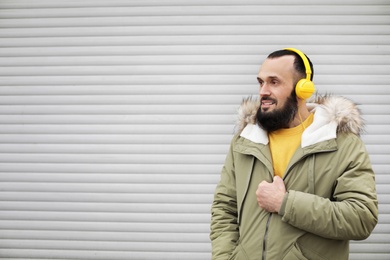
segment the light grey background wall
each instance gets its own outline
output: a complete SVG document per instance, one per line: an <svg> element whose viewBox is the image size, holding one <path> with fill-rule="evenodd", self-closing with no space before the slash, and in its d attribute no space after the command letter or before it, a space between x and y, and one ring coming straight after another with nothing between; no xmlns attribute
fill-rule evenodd
<svg viewBox="0 0 390 260"><path fill-rule="evenodd" d="M311 2L300 0L195 0L128 1L122 0L103 1L97 0L70 1L48 0L0 0L0 259L210 259L209 225L212 196L234 129L236 110L243 97L258 94L256 77L260 64L269 52L286 47L296 47L308 54L315 65L315 82L319 92L343 95L359 103L367 124L367 132L363 137L376 172L380 209L379 223L374 233L368 240L351 243L351 259L390 259L390 179L389 175L390 133L390 4L388 0L332 0Z"/></svg>

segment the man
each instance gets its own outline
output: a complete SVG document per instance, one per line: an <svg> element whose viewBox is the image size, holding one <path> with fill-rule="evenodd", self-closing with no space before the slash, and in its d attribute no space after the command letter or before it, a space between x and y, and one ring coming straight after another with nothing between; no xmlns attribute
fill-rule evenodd
<svg viewBox="0 0 390 260"><path fill-rule="evenodd" d="M333 96L317 97L314 103L306 103L305 99L314 91L314 85L311 80L313 68L309 59L297 49L286 49L271 53L262 65L258 76L260 100L248 99L242 103L239 114L238 134L234 137L221 174L221 178L215 192L212 208L211 233L213 259L262 260L321 259L335 260L349 259L349 240L360 240L368 237L376 225L378 213L374 174L365 148L359 136L363 129L363 123L358 109L355 104L345 98Z"/></svg>

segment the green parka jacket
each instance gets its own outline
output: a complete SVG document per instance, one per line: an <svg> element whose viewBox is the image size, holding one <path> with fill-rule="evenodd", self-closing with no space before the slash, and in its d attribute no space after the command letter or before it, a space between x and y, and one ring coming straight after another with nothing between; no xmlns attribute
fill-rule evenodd
<svg viewBox="0 0 390 260"><path fill-rule="evenodd" d="M314 114L313 123L303 132L301 145L291 159L283 178L287 191L279 213L270 213L258 207L255 193L259 183L264 180L272 183L274 175L267 133L257 126L255 116L260 102L250 98L244 101L240 108L238 130L238 134L234 137L221 174L221 179L215 190L211 222L212 260L219 260L299 260L311 259L328 260L341 260L349 258L349 240L362 240L369 236L377 223L378 209L374 175L365 147L359 136L363 128L363 124L359 111L353 102L341 97L327 96L316 98L315 102L307 105Z"/></svg>

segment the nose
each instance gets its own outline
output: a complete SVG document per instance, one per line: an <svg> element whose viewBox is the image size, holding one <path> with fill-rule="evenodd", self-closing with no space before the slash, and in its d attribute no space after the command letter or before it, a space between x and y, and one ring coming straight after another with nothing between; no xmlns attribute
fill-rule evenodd
<svg viewBox="0 0 390 260"><path fill-rule="evenodd" d="M268 96L272 93L270 93L270 88L269 90L268 84L264 83L260 86L259 93L260 97L264 96Z"/></svg>

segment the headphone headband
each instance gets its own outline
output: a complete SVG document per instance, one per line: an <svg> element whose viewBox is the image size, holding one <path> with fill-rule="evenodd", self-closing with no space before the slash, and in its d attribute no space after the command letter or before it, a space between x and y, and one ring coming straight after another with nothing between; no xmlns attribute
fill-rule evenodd
<svg viewBox="0 0 390 260"><path fill-rule="evenodd" d="M301 58L304 64L306 72L306 79L301 79L296 83L295 90L296 93L298 98L302 99L306 99L310 97L315 91L315 87L313 82L311 80L312 71L310 65L310 63L308 59L305 55L305 54L298 50L293 48L287 48L284 50L289 50L299 55Z"/></svg>
<svg viewBox="0 0 390 260"><path fill-rule="evenodd" d="M285 48L285 50L289 50L294 52L300 56L304 64L306 73L306 79L311 80L312 71L310 65L310 64L305 54L299 50L294 48Z"/></svg>

